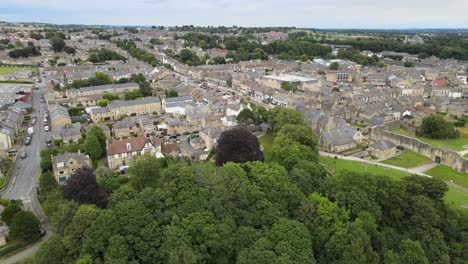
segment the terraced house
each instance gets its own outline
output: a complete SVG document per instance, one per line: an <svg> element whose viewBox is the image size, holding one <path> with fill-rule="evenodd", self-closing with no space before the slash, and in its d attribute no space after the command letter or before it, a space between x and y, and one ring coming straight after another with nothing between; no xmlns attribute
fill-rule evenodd
<svg viewBox="0 0 468 264"><path fill-rule="evenodd" d="M161 101L156 97L146 97L140 100L118 101L112 102L106 107L95 108L91 110L91 114L90 115L93 122L97 123L101 121L113 121L118 119L123 116L135 116L157 114L161 113Z"/></svg>
<svg viewBox="0 0 468 264"><path fill-rule="evenodd" d="M114 84L104 85L87 87L76 89L70 89L66 91L66 95L68 100L66 100L68 105L77 106L78 104L82 106L95 106L100 99L102 99L102 96L106 94L116 94L122 96L129 91L133 91L139 89L139 85L137 83L131 82L132 83Z"/></svg>

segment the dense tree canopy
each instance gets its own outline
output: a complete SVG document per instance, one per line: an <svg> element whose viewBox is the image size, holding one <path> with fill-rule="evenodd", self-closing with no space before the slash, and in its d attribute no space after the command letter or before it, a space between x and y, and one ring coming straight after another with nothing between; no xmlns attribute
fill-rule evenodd
<svg viewBox="0 0 468 264"><path fill-rule="evenodd" d="M267 162L256 159L249 161L239 154L238 149L244 152L244 145L259 146L254 135L239 137L228 137L229 147L220 149L229 157L233 156L237 159L225 159L216 166L212 162L198 163L182 158L157 158L146 155L131 165L126 176L130 182L112 187L107 207L100 209L95 206L98 187L92 171L88 171L83 179L67 184L61 192L50 173L42 174L40 184L44 210L58 233L44 245L35 259L36 263L261 263L462 263L466 259L468 220L467 215L447 206L442 199L447 189L445 183L437 179L418 176L395 179L390 176L347 172L331 175L320 163L317 154L316 139L300 114L289 109L276 109L268 111L253 106L254 116L261 116L274 129L273 157ZM99 178L113 178L111 172L99 168Z"/></svg>
<svg viewBox="0 0 468 264"><path fill-rule="evenodd" d="M115 51L107 49L99 49L101 50L97 50L90 52L88 59L88 61L95 63L108 61L109 60L119 60L126 61L126 58Z"/></svg>

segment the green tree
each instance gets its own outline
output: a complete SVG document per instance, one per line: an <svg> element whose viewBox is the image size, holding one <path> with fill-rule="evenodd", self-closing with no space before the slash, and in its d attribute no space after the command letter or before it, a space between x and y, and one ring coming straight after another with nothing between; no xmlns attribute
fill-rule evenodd
<svg viewBox="0 0 468 264"><path fill-rule="evenodd" d="M61 52L64 48L66 46L65 42L62 38L56 37L54 37L49 40L51 45L54 52Z"/></svg>
<svg viewBox="0 0 468 264"><path fill-rule="evenodd" d="M130 185L137 190L141 190L147 187L156 187L157 185L158 179L160 176L161 161L155 157L150 155L147 155L137 160L129 169L128 173L130 176Z"/></svg>
<svg viewBox="0 0 468 264"><path fill-rule="evenodd" d="M11 225L16 214L22 211L20 204L18 202L12 201L13 202L9 202L7 206L6 206L1 214L1 218L3 222L4 222L8 225Z"/></svg>
<svg viewBox="0 0 468 264"><path fill-rule="evenodd" d="M37 253L35 257L35 263L40 264L64 264L69 263L70 259L67 258L67 255L61 239L58 235L54 235L44 243L40 248Z"/></svg>
<svg viewBox="0 0 468 264"><path fill-rule="evenodd" d="M120 98L121 97L117 94L104 94L103 97L103 99L105 99L109 101L110 103L110 101L119 100Z"/></svg>
<svg viewBox="0 0 468 264"><path fill-rule="evenodd" d="M289 139L283 138L278 138L274 140L272 148L271 160L285 167L289 171L298 163L302 161L318 161L318 154L311 149L310 147L303 145L298 142Z"/></svg>
<svg viewBox="0 0 468 264"><path fill-rule="evenodd" d="M78 257L80 254L81 245L83 240L83 232L89 228L92 225L99 213L99 209L94 205L88 205L82 204L78 209L72 219L70 223L66 228L64 234L63 241L63 245L66 250L68 256L74 259Z"/></svg>
<svg viewBox="0 0 468 264"><path fill-rule="evenodd" d="M99 139L96 135L92 134L88 134L86 137L85 141L83 146L85 151L95 163L102 157L104 153L101 146Z"/></svg>
<svg viewBox="0 0 468 264"><path fill-rule="evenodd" d="M87 131L87 136L90 136L95 137L98 139L102 152L105 153L106 151L106 137L101 127L97 126L92 126L88 132Z"/></svg>
<svg viewBox="0 0 468 264"><path fill-rule="evenodd" d="M177 90L171 89L169 90L167 90L165 91L167 99L168 98L179 97Z"/></svg>
<svg viewBox="0 0 468 264"><path fill-rule="evenodd" d="M304 194L309 195L310 193L319 191L322 184L326 176L326 172L323 167L319 164L311 161L303 160L294 165L291 170L289 174L289 178L300 187Z"/></svg>
<svg viewBox="0 0 468 264"><path fill-rule="evenodd" d="M252 247L240 252L238 263L246 264L251 263L315 263L314 256L312 250L312 245L306 227L297 221L281 218L273 225L271 230L266 232L266 235L255 242Z"/></svg>
<svg viewBox="0 0 468 264"><path fill-rule="evenodd" d="M419 133L430 138L439 139L455 138L459 137L459 133L456 129L453 124L448 122L440 115L435 114L424 118L421 125L418 129Z"/></svg>
<svg viewBox="0 0 468 264"><path fill-rule="evenodd" d="M292 109L287 108L275 107L271 112L271 117L268 118L268 123L273 131L275 133L279 132L283 126L288 125L286 124L295 125L301 125L305 124L303 116L298 112Z"/></svg>
<svg viewBox="0 0 468 264"><path fill-rule="evenodd" d="M339 68L339 64L338 62L334 62L330 64L329 67L330 70L338 70Z"/></svg>
<svg viewBox="0 0 468 264"><path fill-rule="evenodd" d="M430 263L426 255L419 242L417 241L413 241L408 239L406 240L402 240L400 244L400 253L401 261L402 263L415 264L428 264Z"/></svg>
<svg viewBox="0 0 468 264"><path fill-rule="evenodd" d="M277 134L277 139L289 139L297 142L303 145L310 147L314 152L318 152L317 141L317 136L312 132L311 128L305 125L290 124L286 124L281 128Z"/></svg>
<svg viewBox="0 0 468 264"><path fill-rule="evenodd" d="M102 100L98 100L97 105L101 107L106 107L109 103L110 102L106 99L100 99Z"/></svg>
<svg viewBox="0 0 468 264"><path fill-rule="evenodd" d="M251 125L255 123L255 118L254 114L250 109L246 108L245 107L237 116L237 121L239 125L243 126L247 126Z"/></svg>
<svg viewBox="0 0 468 264"><path fill-rule="evenodd" d="M298 90L298 88L296 83L292 83L287 81L283 81L281 84L281 87L283 90L290 91L294 92Z"/></svg>
<svg viewBox="0 0 468 264"><path fill-rule="evenodd" d="M24 211L20 211L14 215L11 221L10 230L10 234L11 238L16 239L27 241L35 241L39 239L39 232L40 222L33 213Z"/></svg>

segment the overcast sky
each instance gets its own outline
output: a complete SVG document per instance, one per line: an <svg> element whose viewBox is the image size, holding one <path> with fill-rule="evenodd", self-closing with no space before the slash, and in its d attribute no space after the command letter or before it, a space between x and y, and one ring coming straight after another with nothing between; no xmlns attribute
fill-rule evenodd
<svg viewBox="0 0 468 264"><path fill-rule="evenodd" d="M468 28L468 0L334 0L155 0L37 0L0 0L0 20L12 22L44 22L60 24L97 24L120 25L192 25L289 26L317 28Z"/></svg>

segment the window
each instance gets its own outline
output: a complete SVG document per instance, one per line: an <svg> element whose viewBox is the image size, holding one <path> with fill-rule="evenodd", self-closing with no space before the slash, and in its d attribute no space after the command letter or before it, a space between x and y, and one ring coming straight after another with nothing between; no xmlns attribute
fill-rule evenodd
<svg viewBox="0 0 468 264"><path fill-rule="evenodd" d="M62 175L64 174L64 171L60 171L59 174Z"/></svg>
<svg viewBox="0 0 468 264"><path fill-rule="evenodd" d="M59 182L65 182L66 181L66 177L59 177Z"/></svg>
<svg viewBox="0 0 468 264"><path fill-rule="evenodd" d="M72 161L71 160L70 165L73 165L75 163Z"/></svg>

